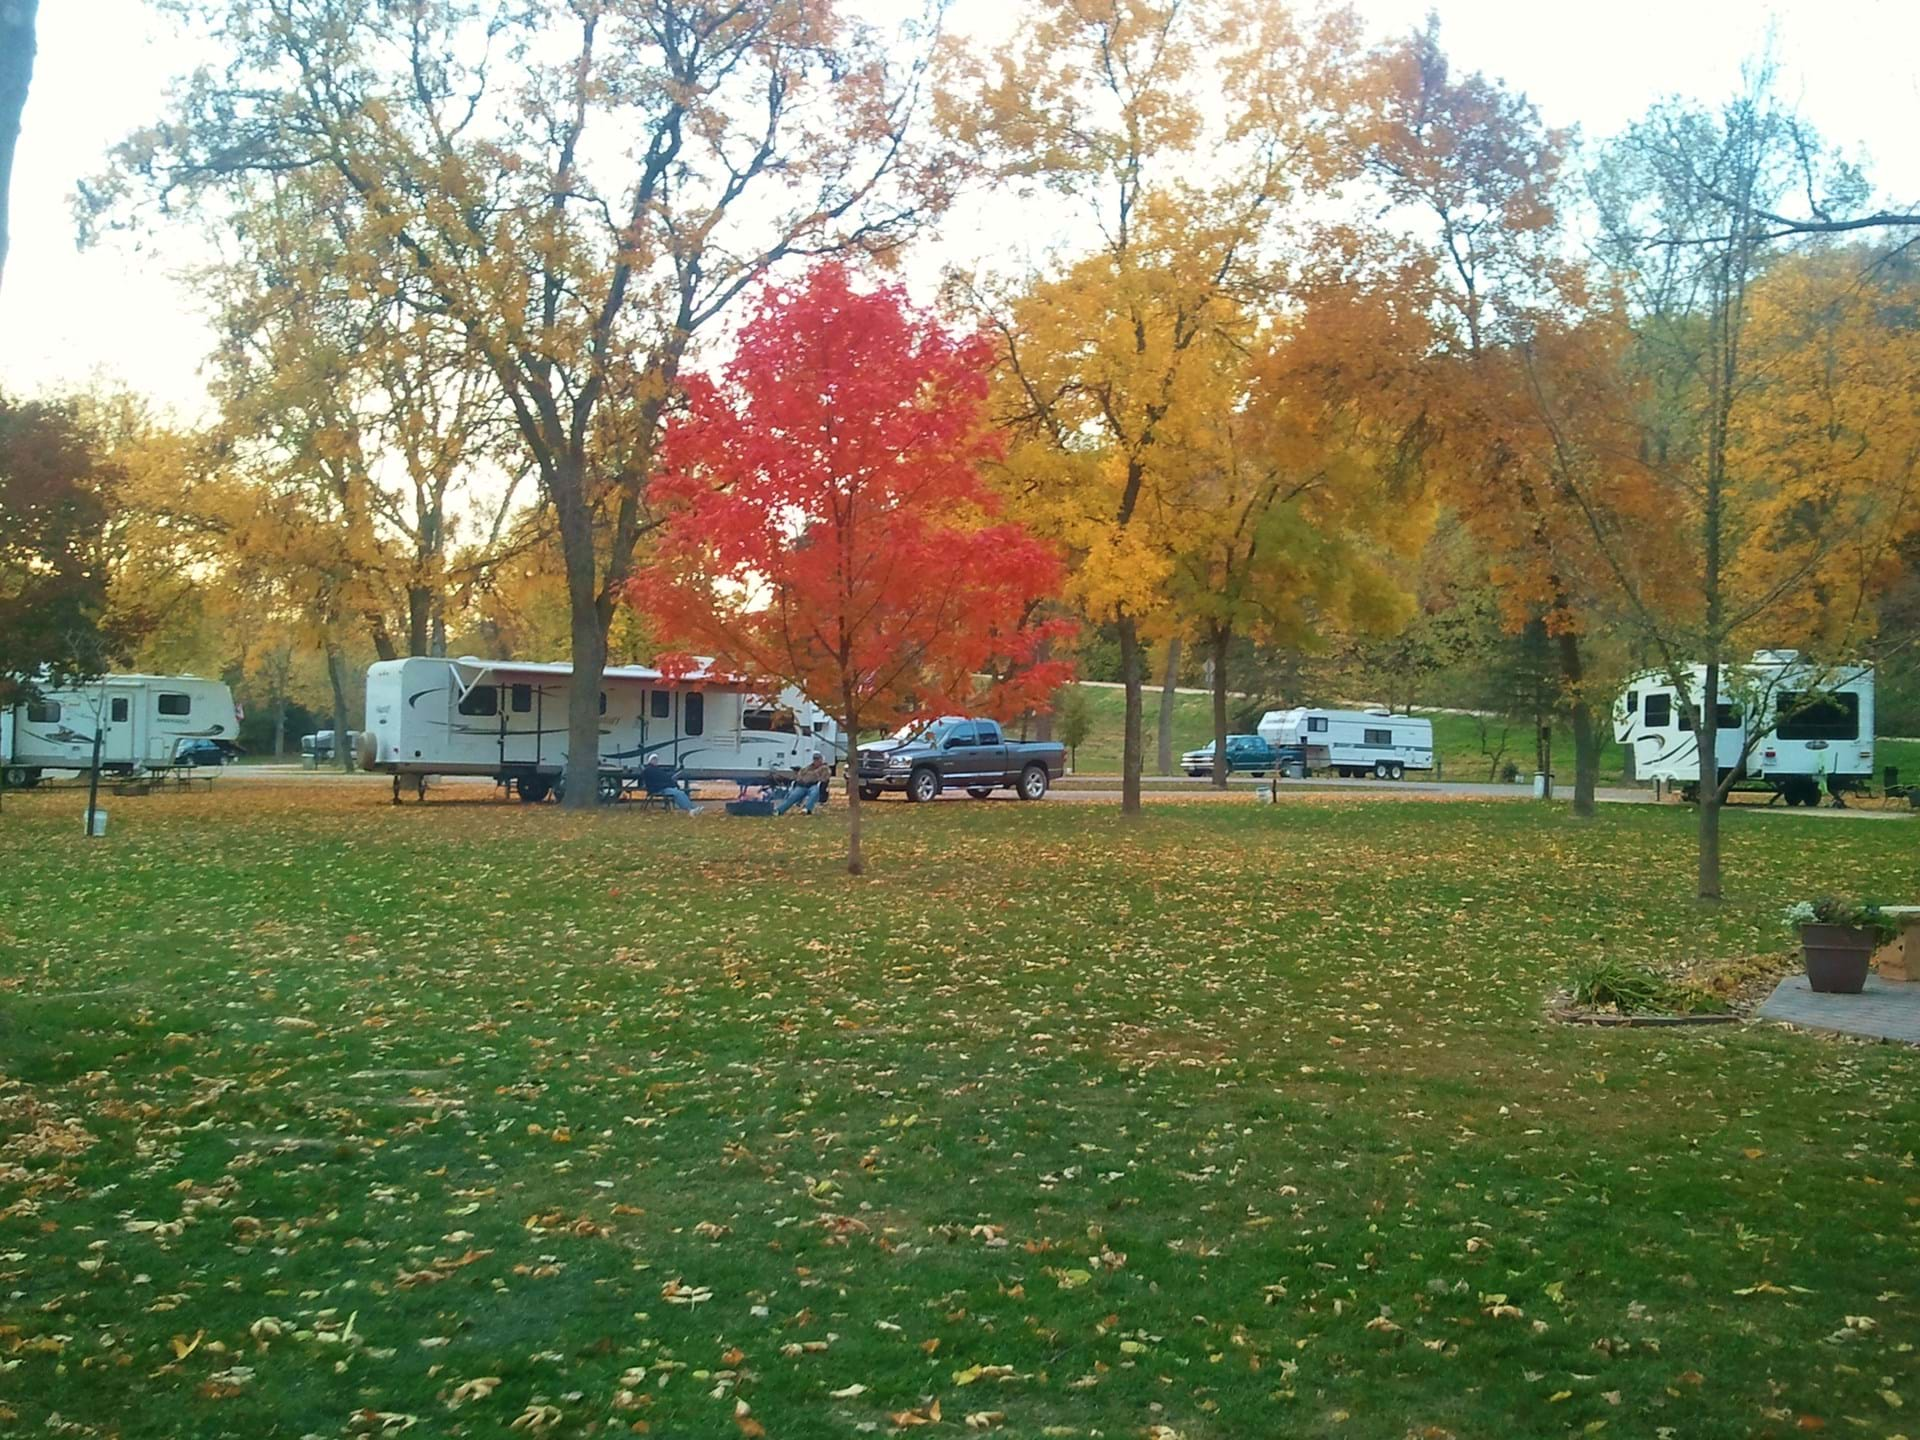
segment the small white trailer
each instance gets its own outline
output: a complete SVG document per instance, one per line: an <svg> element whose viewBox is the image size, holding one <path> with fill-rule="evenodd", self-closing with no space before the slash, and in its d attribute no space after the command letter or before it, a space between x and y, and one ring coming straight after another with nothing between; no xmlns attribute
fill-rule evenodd
<svg viewBox="0 0 1920 1440"><path fill-rule="evenodd" d="M1377 708L1364 711L1299 707L1289 710L1267 712L1256 727L1260 736L1282 753L1282 773L1297 765L1303 773L1330 770L1339 776L1353 778L1369 775L1381 779L1402 779L1408 771L1433 769L1432 721ZM1298 749L1298 758L1285 752Z"/></svg>
<svg viewBox="0 0 1920 1440"><path fill-rule="evenodd" d="M42 687L38 698L13 705L8 713L3 751L6 783L11 789L35 785L48 770L85 771L92 769L96 729L101 735L100 767L103 772L129 774L175 765L183 742L208 739L233 754L238 752L239 713L228 685L199 677L131 674L108 676L78 684Z"/></svg>
<svg viewBox="0 0 1920 1440"><path fill-rule="evenodd" d="M367 675L365 724L360 734L358 758L361 768L393 774L397 793L402 776L471 775L490 776L532 804L559 790L568 760L571 664L415 657L372 664ZM600 686L599 765L603 786L615 789L649 762L671 764L692 779L756 780L804 765L817 751L834 764L845 755L837 724L796 691L765 697L747 682L702 671L671 678L655 668L608 667Z"/></svg>
<svg viewBox="0 0 1920 1440"><path fill-rule="evenodd" d="M1758 651L1748 664L1723 666L1715 748L1718 773L1776 791L1791 805L1818 805L1823 789L1836 796L1870 785L1874 771L1874 670L1861 663L1821 666L1790 650ZM1692 707L1704 690L1705 666L1693 665L1684 697L1664 670L1634 675L1614 704L1614 738L1632 752L1638 779L1670 781L1697 796L1701 761Z"/></svg>

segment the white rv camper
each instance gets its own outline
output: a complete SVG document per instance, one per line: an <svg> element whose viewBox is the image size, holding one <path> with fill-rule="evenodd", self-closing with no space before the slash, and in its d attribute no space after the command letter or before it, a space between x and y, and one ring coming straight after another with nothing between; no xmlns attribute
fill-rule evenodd
<svg viewBox="0 0 1920 1440"><path fill-rule="evenodd" d="M6 784L11 787L33 786L50 770L88 770L92 768L95 730L101 731L101 770L113 773L135 773L174 764L183 741L209 740L236 754L239 714L227 684L194 676L110 675L80 684L42 688L39 698L12 706L4 755Z"/></svg>
<svg viewBox="0 0 1920 1440"><path fill-rule="evenodd" d="M401 776L488 775L532 803L558 791L568 757L570 664L416 657L375 663L368 669L365 724L358 745L362 768L394 774L397 788ZM817 750L832 762L844 754L836 724L794 691L769 701L747 683L703 672L669 678L657 669L611 667L602 674L599 765L604 776L633 775L649 760L674 765L691 778L751 780L805 764Z"/></svg>
<svg viewBox="0 0 1920 1440"><path fill-rule="evenodd" d="M1871 783L1874 769L1874 670L1859 663L1826 668L1802 659L1796 650L1758 651L1748 665L1724 667L1722 678L1723 696L1717 707L1716 761L1722 780L1731 772L1779 792L1790 805L1818 805L1822 789L1836 796ZM1688 678L1689 694L1684 700L1664 671L1648 671L1631 678L1614 709L1615 739L1631 750L1638 779L1671 781L1696 796L1700 777L1700 757L1691 704L1704 688L1705 666L1694 665Z"/></svg>
<svg viewBox="0 0 1920 1440"><path fill-rule="evenodd" d="M1431 720L1382 710L1354 711L1299 707L1291 710L1266 712L1257 726L1259 736L1277 749L1296 746L1302 753L1296 764L1303 773L1328 769L1343 777L1371 776L1381 779L1402 779L1408 770L1431 770L1433 761ZM1283 755L1281 765L1286 768L1290 759Z"/></svg>

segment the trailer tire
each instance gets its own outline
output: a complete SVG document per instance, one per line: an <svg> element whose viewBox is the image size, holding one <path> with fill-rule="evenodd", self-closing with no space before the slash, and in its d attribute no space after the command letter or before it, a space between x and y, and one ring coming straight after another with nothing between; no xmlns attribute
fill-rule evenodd
<svg viewBox="0 0 1920 1440"><path fill-rule="evenodd" d="M1374 769L1374 777L1378 780L1384 780L1392 778L1392 768L1388 762L1383 760L1375 762Z"/></svg>
<svg viewBox="0 0 1920 1440"><path fill-rule="evenodd" d="M1050 778L1045 767L1037 763L1028 765L1022 772L1017 789L1018 797L1024 801L1036 801L1045 797L1049 786Z"/></svg>
<svg viewBox="0 0 1920 1440"><path fill-rule="evenodd" d="M940 792L941 782L937 771L929 767L924 767L912 771L907 788L907 795L910 802L919 803L927 803L936 799Z"/></svg>
<svg viewBox="0 0 1920 1440"><path fill-rule="evenodd" d="M1400 762L1394 762L1390 768L1390 778L1398 782L1404 778L1404 764Z"/></svg>
<svg viewBox="0 0 1920 1440"><path fill-rule="evenodd" d="M523 776L518 781L516 787L519 799L525 804L537 804L546 800L554 788L551 780L543 776Z"/></svg>
<svg viewBox="0 0 1920 1440"><path fill-rule="evenodd" d="M877 801L882 795L882 787L875 785L861 785L857 788L861 799L868 801Z"/></svg>
<svg viewBox="0 0 1920 1440"><path fill-rule="evenodd" d="M5 775L6 788L19 789L31 788L38 783L40 777L39 772L30 770L25 767L15 766L6 768Z"/></svg>

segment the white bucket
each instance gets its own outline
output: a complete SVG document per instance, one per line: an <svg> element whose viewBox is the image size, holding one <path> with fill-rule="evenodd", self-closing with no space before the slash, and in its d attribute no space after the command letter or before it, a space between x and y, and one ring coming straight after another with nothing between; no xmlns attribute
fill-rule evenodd
<svg viewBox="0 0 1920 1440"><path fill-rule="evenodd" d="M105 836L107 830L108 812L103 809L96 808L91 813L91 823L89 827L87 812L83 812L83 830L95 838L100 838Z"/></svg>

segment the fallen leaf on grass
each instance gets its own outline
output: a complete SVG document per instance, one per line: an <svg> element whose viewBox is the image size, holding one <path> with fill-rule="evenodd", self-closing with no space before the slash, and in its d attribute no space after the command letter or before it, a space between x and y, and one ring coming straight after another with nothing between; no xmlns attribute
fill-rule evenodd
<svg viewBox="0 0 1920 1440"><path fill-rule="evenodd" d="M941 1416L940 1402L936 1399L923 1409L894 1412L888 1417L895 1426L904 1428L925 1426L939 1423Z"/></svg>
<svg viewBox="0 0 1920 1440"><path fill-rule="evenodd" d="M488 1399L501 1382L501 1376L483 1376L470 1379L457 1386L448 1400L448 1408L457 1408L468 1402Z"/></svg>
<svg viewBox="0 0 1920 1440"><path fill-rule="evenodd" d="M996 1411L977 1411L965 1415L964 1422L967 1428L977 1430L991 1429L1003 1423L1006 1417L1004 1412Z"/></svg>

